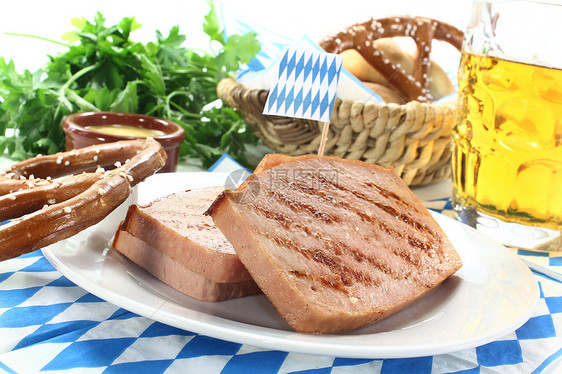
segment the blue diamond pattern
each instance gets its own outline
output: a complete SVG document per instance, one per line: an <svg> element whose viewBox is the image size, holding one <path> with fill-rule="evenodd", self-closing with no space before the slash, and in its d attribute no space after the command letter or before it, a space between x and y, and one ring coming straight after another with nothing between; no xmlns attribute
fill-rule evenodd
<svg viewBox="0 0 562 374"><path fill-rule="evenodd" d="M127 349L132 344L136 341L136 338L114 338L112 339L101 339L78 341L70 345L61 352L42 369L45 370L61 370L69 367L69 362L75 368L101 367L109 365Z"/></svg>
<svg viewBox="0 0 562 374"><path fill-rule="evenodd" d="M297 63L295 69L296 69L296 73L295 80L298 79L299 76L303 75L304 78L304 69L305 65L306 53L302 53L302 54Z"/></svg>
<svg viewBox="0 0 562 374"><path fill-rule="evenodd" d="M320 117L323 117L328 109L330 109L330 99L328 94L326 93L320 103L319 107L320 113Z"/></svg>
<svg viewBox="0 0 562 374"><path fill-rule="evenodd" d="M74 342L93 327L100 323L93 321L83 320L81 321L72 321L53 324L47 324L42 326L29 335L22 339L15 348L16 349L43 342L56 343L63 343Z"/></svg>
<svg viewBox="0 0 562 374"><path fill-rule="evenodd" d="M186 358L199 357L207 355L234 355L240 348L242 344L233 343L205 336L199 335L189 341L178 355L177 358Z"/></svg>
<svg viewBox="0 0 562 374"><path fill-rule="evenodd" d="M45 257L41 257L36 261L32 264L20 270L22 272L50 272L55 271L55 269L48 261Z"/></svg>
<svg viewBox="0 0 562 374"><path fill-rule="evenodd" d="M491 367L505 365L511 365L523 362L521 347L517 340L506 340L504 341L496 341L476 348L477 360L478 364Z"/></svg>
<svg viewBox="0 0 562 374"><path fill-rule="evenodd" d="M547 306L551 314L560 313L562 313L562 296L554 296L550 297L546 297L545 300Z"/></svg>
<svg viewBox="0 0 562 374"><path fill-rule="evenodd" d="M189 336L194 336L195 334L186 330L180 329L168 325L162 324L164 323L155 322L148 327L139 337L147 337L168 336L172 335Z"/></svg>
<svg viewBox="0 0 562 374"><path fill-rule="evenodd" d="M10 276L14 274L14 272L6 272L4 273L0 273L0 283L4 281L10 277ZM1 301L0 303L1 306ZM1 300L1 297L0 299Z"/></svg>
<svg viewBox="0 0 562 374"><path fill-rule="evenodd" d="M294 109L295 113L298 111L303 103L303 92L302 90L298 90L297 95L294 100Z"/></svg>
<svg viewBox="0 0 562 374"><path fill-rule="evenodd" d="M289 56L288 54L284 54L281 60L279 65L279 69L278 76L282 76L287 66L287 61Z"/></svg>
<svg viewBox="0 0 562 374"><path fill-rule="evenodd" d="M277 106L276 110L279 111L279 110L285 101L286 99L285 93L286 89L286 86L283 86L280 91L278 97Z"/></svg>
<svg viewBox="0 0 562 374"><path fill-rule="evenodd" d="M432 357L421 357L419 358L395 359L389 359L384 361L382 365L381 374L404 373L416 374L417 373L430 373L431 371L433 359Z"/></svg>
<svg viewBox="0 0 562 374"><path fill-rule="evenodd" d="M556 333L551 315L543 315L535 317L529 319L523 326L516 330L516 334L518 339L540 339L544 338L555 337Z"/></svg>
<svg viewBox="0 0 562 374"><path fill-rule="evenodd" d="M0 290L0 308L7 308L14 307L19 305L39 291L43 287L31 287L26 289L14 290ZM0 315L0 326L2 326L2 322L4 318L3 315Z"/></svg>
<svg viewBox="0 0 562 374"><path fill-rule="evenodd" d="M61 303L63 304L45 305L22 307L15 307L6 311L0 315L0 327L20 327L37 325L41 325L46 323L72 305L72 303Z"/></svg>
<svg viewBox="0 0 562 374"><path fill-rule="evenodd" d="M270 373L273 374L277 373L288 354L289 353L276 351L263 351L259 352L256 352L238 355L234 355L228 362L221 373L226 374L242 373L247 374L266 374ZM267 362L267 365L256 365L255 362Z"/></svg>
<svg viewBox="0 0 562 374"><path fill-rule="evenodd" d="M269 111L271 111L273 108L275 104L278 97L277 90L278 90L278 86L275 86L273 90L271 91L270 91L267 102L267 106Z"/></svg>
<svg viewBox="0 0 562 374"><path fill-rule="evenodd" d="M47 285L47 286L56 287L76 287L76 285L65 277L63 276L62 276L48 284Z"/></svg>
<svg viewBox="0 0 562 374"><path fill-rule="evenodd" d="M292 74L292 73L295 68L296 64L296 54L293 54L290 59L287 65L287 74L286 72L287 78Z"/></svg>

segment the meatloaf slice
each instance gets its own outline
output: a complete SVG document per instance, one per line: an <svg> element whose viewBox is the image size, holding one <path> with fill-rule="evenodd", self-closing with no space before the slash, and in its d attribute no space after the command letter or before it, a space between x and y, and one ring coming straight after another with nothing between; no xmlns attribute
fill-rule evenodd
<svg viewBox="0 0 562 374"><path fill-rule="evenodd" d="M223 187L210 187L201 189L189 190L166 196L156 200L145 206L132 205L129 209L121 228L164 253L175 261L194 272L219 283L238 282L251 279L250 275L239 259L232 246L213 222L212 218L203 214L222 191Z"/></svg>
<svg viewBox="0 0 562 374"><path fill-rule="evenodd" d="M161 251L138 238L125 231L118 230L114 239L113 248L122 254L160 280L181 292L196 299L204 301L214 302L257 294L261 292L257 285L251 280L227 283L219 283L194 272L190 270Z"/></svg>
<svg viewBox="0 0 562 374"><path fill-rule="evenodd" d="M361 162L330 157L307 156L295 157L271 155L264 158L254 174L235 191L224 191L208 210L215 223L230 242L255 281L286 321L298 332L313 333L337 332L362 327L395 313L426 294L461 267L461 260L446 235L424 206L392 170ZM247 191L253 191L253 196L248 196Z"/></svg>

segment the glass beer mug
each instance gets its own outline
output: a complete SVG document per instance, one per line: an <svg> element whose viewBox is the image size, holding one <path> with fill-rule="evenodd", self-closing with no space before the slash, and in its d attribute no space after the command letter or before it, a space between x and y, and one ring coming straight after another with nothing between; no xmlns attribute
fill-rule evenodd
<svg viewBox="0 0 562 374"><path fill-rule="evenodd" d="M507 245L536 250L562 251L562 3L550 1L510 0L478 0L473 3L472 15L465 36L459 69L459 96L457 122L453 130L453 204L458 218Z"/></svg>

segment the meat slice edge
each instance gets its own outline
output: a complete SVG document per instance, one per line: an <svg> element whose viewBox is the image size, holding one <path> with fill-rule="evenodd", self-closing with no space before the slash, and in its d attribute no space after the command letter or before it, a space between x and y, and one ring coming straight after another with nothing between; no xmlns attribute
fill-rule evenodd
<svg viewBox="0 0 562 374"><path fill-rule="evenodd" d="M249 280L237 282L221 283L212 280L192 271L170 257L156 248L127 232L122 230L118 230L113 242L113 248L158 279L179 291L189 296L202 301L215 302L257 294L262 292L253 280Z"/></svg>
<svg viewBox="0 0 562 374"><path fill-rule="evenodd" d="M122 229L156 248L187 268L210 279L220 283L236 282L251 280L251 276L240 260L229 242L215 225L211 218L203 214L223 189L222 187L210 187L201 189L183 191L160 198L144 206L131 205L122 224Z"/></svg>

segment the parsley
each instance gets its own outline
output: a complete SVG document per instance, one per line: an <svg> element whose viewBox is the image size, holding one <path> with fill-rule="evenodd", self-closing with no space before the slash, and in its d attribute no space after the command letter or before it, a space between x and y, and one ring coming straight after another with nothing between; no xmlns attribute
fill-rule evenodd
<svg viewBox="0 0 562 374"><path fill-rule="evenodd" d="M6 152L14 160L23 160L38 154L50 154L64 150L65 137L61 127L62 118L71 113L85 111L113 111L146 114L175 121L185 129L186 137L180 148L180 156L197 157L206 168L226 152L243 164L249 166L244 154L248 144L256 144L257 138L243 121L240 113L227 106L213 105L217 100L216 87L219 81L250 61L260 48L255 34L234 35L225 40L212 2L202 29L219 48L214 52L206 52L183 47L187 37L179 33L179 26L172 27L167 36L157 30L155 42L139 43L130 39L131 33L140 27L134 18L124 18L116 25L106 27L104 16L98 12L92 22L82 18L72 19L71 24L79 30L62 36L69 42L69 50L54 57L49 56L49 62L36 72L25 71L21 74L16 71L14 62L0 58L0 135L0 153Z"/></svg>

